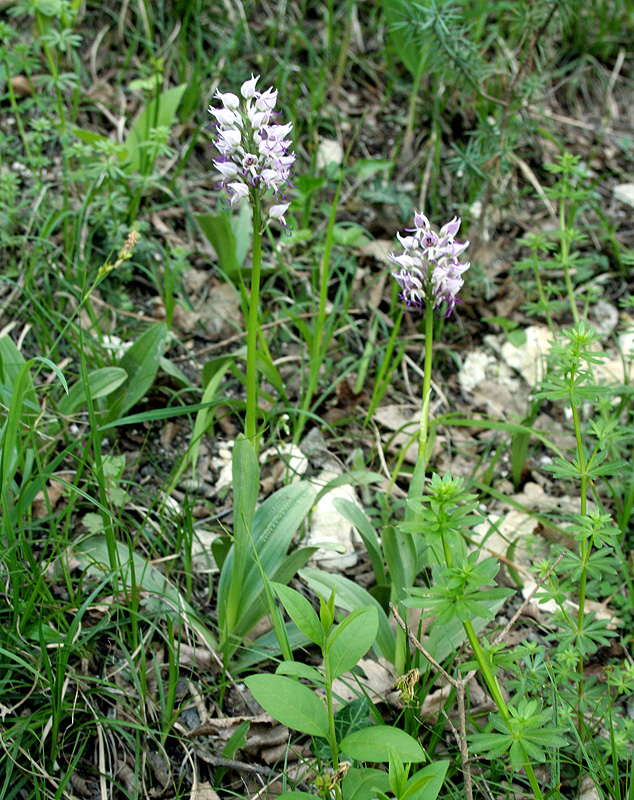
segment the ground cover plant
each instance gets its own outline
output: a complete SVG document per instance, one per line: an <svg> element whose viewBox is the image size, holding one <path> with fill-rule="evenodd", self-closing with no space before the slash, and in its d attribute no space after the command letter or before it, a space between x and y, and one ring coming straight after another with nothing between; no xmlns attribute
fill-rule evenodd
<svg viewBox="0 0 634 800"><path fill-rule="evenodd" d="M0 798L112 798L321 797L341 800L467 798L634 798L633 391L634 336L632 107L634 8L629 2L471 2L436 0L122 3L21 0L7 3L0 27L0 248L0 586Z"/></svg>

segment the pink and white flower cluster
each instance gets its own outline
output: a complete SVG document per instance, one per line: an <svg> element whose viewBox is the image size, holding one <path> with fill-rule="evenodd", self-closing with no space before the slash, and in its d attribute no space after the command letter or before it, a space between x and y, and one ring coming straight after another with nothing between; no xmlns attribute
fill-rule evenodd
<svg viewBox="0 0 634 800"><path fill-rule="evenodd" d="M217 91L215 95L222 103L222 107L209 106L209 112L216 118L215 127L217 134L215 145L221 157L213 162L222 176L221 188L225 189L228 195L230 207L239 204L240 200L254 190L261 197L270 189L278 201L268 211L268 219L275 219L286 228L285 214L290 204L285 199L280 189L289 181L290 171L296 157L290 150L292 123L281 125L274 120L275 108L278 92L271 87L262 93L255 88L260 76L252 77L241 86L241 98L234 94Z"/></svg>
<svg viewBox="0 0 634 800"><path fill-rule="evenodd" d="M470 266L468 262L462 263L457 259L470 243L458 243L453 238L458 231L461 220L457 217L442 227L438 234L433 231L427 217L416 211L414 219L415 229L405 229L408 235L402 236L397 232L397 237L403 248L402 252L389 254L389 259L400 268L392 273L403 290L399 296L406 304L407 308L415 307L422 313L428 297L434 299L434 308L439 308L444 301L447 305L444 316L449 316L459 301L457 296L464 283L462 276Z"/></svg>

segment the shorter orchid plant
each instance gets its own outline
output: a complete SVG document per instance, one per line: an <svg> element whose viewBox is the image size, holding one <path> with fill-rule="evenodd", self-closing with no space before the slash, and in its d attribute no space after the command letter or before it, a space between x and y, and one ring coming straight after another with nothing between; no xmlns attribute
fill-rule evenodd
<svg viewBox="0 0 634 800"><path fill-rule="evenodd" d="M280 124L275 120L278 91L270 88L262 93L255 88L260 76L253 77L242 84L239 98L236 94L217 91L215 96L221 103L220 107L209 106L209 113L216 119L212 126L215 131L214 143L220 155L213 163L222 177L218 188L226 192L229 208L238 205L243 198L248 198L253 211L253 248L251 289L247 336L247 372L246 376L247 394L245 433L256 450L257 406L256 362L262 233L269 222L276 221L289 231L285 216L290 204L282 193L282 189L289 183L290 171L296 157L291 151L290 135L293 123ZM263 198L271 192L276 200L264 213L262 206Z"/></svg>
<svg viewBox="0 0 634 800"><path fill-rule="evenodd" d="M409 587L399 609L422 608L424 617L437 613L437 623L446 625L456 616L462 624L473 651L476 662L499 711L496 724L503 741L491 740L498 746L500 755L506 752L512 742L515 749L511 751L512 764L524 768L536 798L543 798L531 761L543 761L543 754L533 742L531 724L542 728L539 733L544 744L558 746L566 743L555 730L545 731L542 727L550 721L550 713L538 714L532 708L523 716L525 709L508 705L503 697L497 677L477 637L471 617L492 618L491 604L504 599L512 590L491 587L500 566L495 558L480 559L478 551L467 557L464 551L455 562L448 540L460 538L460 527L467 521L474 521L470 513L476 509L476 498L462 490L462 479L454 479L448 474L441 480L435 475L427 498L423 498L425 487L425 463L431 380L434 310L444 308L443 316L448 317L460 301L457 296L464 283L462 276L469 269L469 263L460 263L459 256L467 249L468 243L457 243L454 238L459 229L460 219L455 217L436 233L425 215L416 212L414 220L415 228L406 230L406 236L396 235L403 248L402 252L390 255L390 260L400 268L393 273L402 290L400 296L408 309L417 309L426 315L426 326L423 397L419 431L419 451L409 490L405 523L400 526L401 532L431 538L432 532L442 540L445 563L433 563L431 588ZM465 780L471 795L468 759L463 758ZM476 742L481 747L490 747L489 739Z"/></svg>
<svg viewBox="0 0 634 800"><path fill-rule="evenodd" d="M397 233L397 237L403 248L401 252L389 254L389 259L400 268L392 273L402 289L400 296L408 310L413 308L426 315L426 324L423 399L419 430L419 452L408 496L410 500L417 499L423 494L425 476L425 453L427 438L433 345L433 311L444 307L443 316L448 317L459 303L458 294L464 283L462 275L469 269L469 262L462 263L458 258L468 247L468 242L461 243L454 241L462 220L455 217L437 233L432 228L429 220L423 213L416 212L414 218L414 229L406 229L406 236ZM407 518L411 518L409 507Z"/></svg>
<svg viewBox="0 0 634 800"><path fill-rule="evenodd" d="M428 313L431 308L439 308L446 304L444 316L448 317L460 301L457 296L464 283L462 276L469 267L469 263L461 263L458 258L468 246L469 242L459 243L453 239L462 222L456 217L442 227L438 235L433 231L427 216L417 212L414 218L415 229L406 229L407 236L402 236L397 232L397 237L403 248L403 252L389 255L389 259L401 269L393 273L402 290L400 298L405 301L407 308L416 308L422 313L424 305Z"/></svg>

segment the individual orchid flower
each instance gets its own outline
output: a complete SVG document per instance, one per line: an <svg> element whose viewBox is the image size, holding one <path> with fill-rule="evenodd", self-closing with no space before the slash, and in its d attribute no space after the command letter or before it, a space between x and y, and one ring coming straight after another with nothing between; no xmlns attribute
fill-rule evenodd
<svg viewBox="0 0 634 800"><path fill-rule="evenodd" d="M414 218L414 229L406 229L404 236L397 232L397 238L402 248L401 252L389 254L389 259L400 268L392 273L401 288L400 298L405 302L407 309L416 308L421 314L429 299L433 308L439 308L445 303L444 316L449 316L459 301L458 294L464 283L462 276L470 266L468 262L463 263L457 260L469 244L456 242L454 238L458 231L461 220L455 217L441 228L439 234L434 231L428 218L420 212L416 212Z"/></svg>

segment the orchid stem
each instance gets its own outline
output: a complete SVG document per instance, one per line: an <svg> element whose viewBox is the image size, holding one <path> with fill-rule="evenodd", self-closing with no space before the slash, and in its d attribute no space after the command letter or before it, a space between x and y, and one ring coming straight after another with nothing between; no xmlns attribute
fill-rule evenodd
<svg viewBox="0 0 634 800"><path fill-rule="evenodd" d="M246 392L247 390L245 429L246 438L251 442L257 455L258 450L257 433L257 386L256 363L258 323L258 314L262 247L261 215L260 198L253 192L252 204L253 210L253 249L249 312L247 330Z"/></svg>

